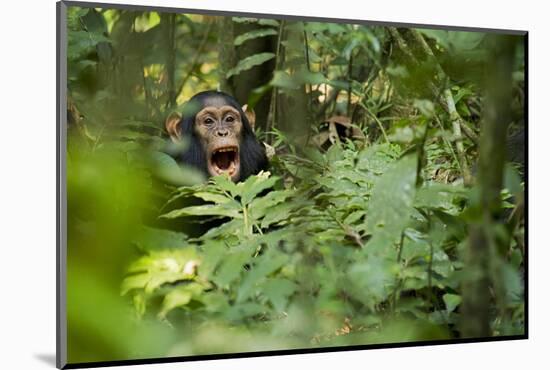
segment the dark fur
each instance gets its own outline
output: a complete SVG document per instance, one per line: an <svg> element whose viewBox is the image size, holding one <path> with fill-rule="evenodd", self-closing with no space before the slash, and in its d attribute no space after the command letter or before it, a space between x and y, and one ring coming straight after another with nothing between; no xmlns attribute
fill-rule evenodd
<svg viewBox="0 0 550 370"><path fill-rule="evenodd" d="M195 167L200 170L208 177L207 162L206 154L201 140L196 133L194 129L195 123L195 117L198 112L207 106L206 102L209 97L222 97L227 103L238 111L241 116L243 126L239 140L240 174L239 181L243 181L251 175L256 174L262 170L267 169L268 163L264 145L258 141L252 129L248 120L241 107L235 99L229 95L222 92L210 91L206 91L194 95L186 104L184 108L183 117L178 126L181 136L189 139L189 147L179 158L181 162Z"/></svg>

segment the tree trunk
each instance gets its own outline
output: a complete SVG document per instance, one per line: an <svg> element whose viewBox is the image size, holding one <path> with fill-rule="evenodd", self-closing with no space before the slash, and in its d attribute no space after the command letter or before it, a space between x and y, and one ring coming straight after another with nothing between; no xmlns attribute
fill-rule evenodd
<svg viewBox="0 0 550 370"><path fill-rule="evenodd" d="M226 76L228 71L236 65L236 54L234 46L234 35L233 22L231 17L220 17L218 23L219 31L218 29L219 39L218 49L219 59L219 66L220 74L219 78L220 84L220 90L234 96L234 91L229 79Z"/></svg>
<svg viewBox="0 0 550 370"><path fill-rule="evenodd" d="M511 119L510 110L512 95L512 76L515 46L513 37L507 36L493 36L491 55L487 69L487 82L484 118L480 143L479 171L477 183L481 199L471 206L480 211L479 220L470 226L466 261L465 277L462 288L463 295L462 316L462 337L486 337L491 335L490 320L491 288L496 283L492 278L496 262L495 257L497 240L495 230L495 226L501 218L501 201L500 192L502 188L505 159L505 151L507 128Z"/></svg>

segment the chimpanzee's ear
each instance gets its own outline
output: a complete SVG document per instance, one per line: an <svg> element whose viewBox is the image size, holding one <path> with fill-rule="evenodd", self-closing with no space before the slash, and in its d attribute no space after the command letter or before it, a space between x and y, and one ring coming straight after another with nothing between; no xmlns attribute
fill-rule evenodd
<svg viewBox="0 0 550 370"><path fill-rule="evenodd" d="M176 112L172 112L166 119L165 124L165 128L167 132L172 140L172 141L177 142L181 139L180 130L178 126L179 124L182 120L182 115Z"/></svg>
<svg viewBox="0 0 550 370"><path fill-rule="evenodd" d="M254 130L256 117L255 113L251 108L250 109L246 103L245 105L243 105L242 109L246 117L247 118L252 129L253 130Z"/></svg>

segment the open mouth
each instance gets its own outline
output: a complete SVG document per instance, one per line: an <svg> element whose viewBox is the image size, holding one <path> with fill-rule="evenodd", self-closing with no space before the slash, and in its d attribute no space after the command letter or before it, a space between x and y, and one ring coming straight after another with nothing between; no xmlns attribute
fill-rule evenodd
<svg viewBox="0 0 550 370"><path fill-rule="evenodd" d="M210 171L212 176L220 175L224 173L228 174L232 179L237 174L239 167L239 163L238 148L235 146L229 146L216 149L212 152L210 159Z"/></svg>

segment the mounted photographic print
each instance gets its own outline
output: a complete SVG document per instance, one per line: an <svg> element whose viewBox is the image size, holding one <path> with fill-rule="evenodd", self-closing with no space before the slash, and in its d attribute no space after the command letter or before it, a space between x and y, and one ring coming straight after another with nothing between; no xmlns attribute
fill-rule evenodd
<svg viewBox="0 0 550 370"><path fill-rule="evenodd" d="M369 21L90 3L58 2L58 305L57 366L68 368L457 343L527 338L527 32L518 31L385 23Z"/></svg>

